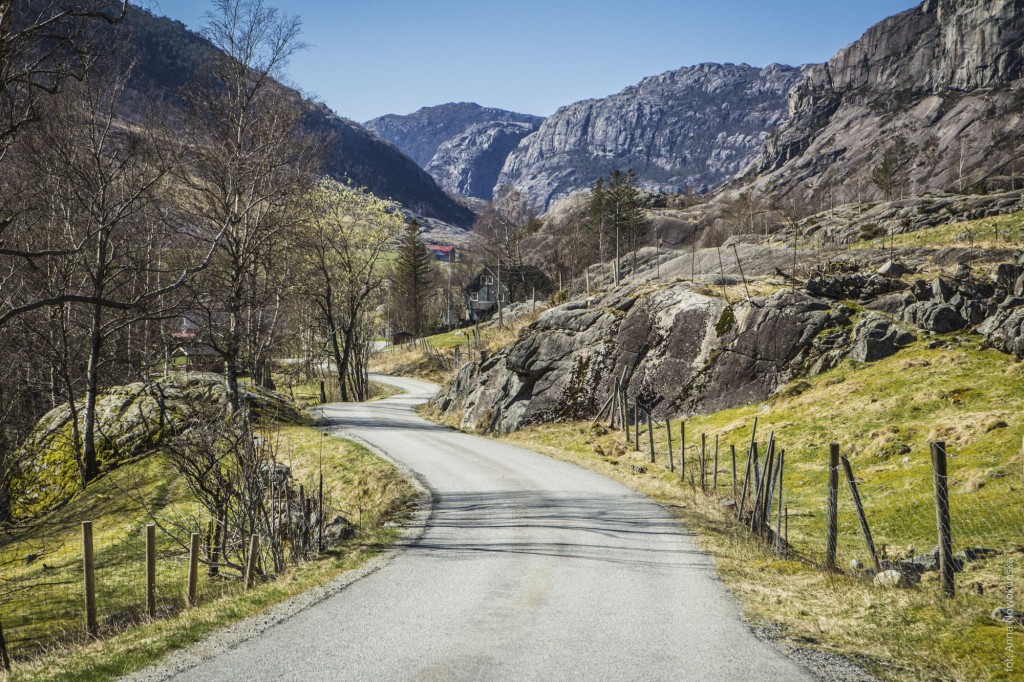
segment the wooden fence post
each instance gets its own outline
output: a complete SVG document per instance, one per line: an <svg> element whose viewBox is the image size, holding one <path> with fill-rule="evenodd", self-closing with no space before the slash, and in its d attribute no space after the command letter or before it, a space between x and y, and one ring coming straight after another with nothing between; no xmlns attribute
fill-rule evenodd
<svg viewBox="0 0 1024 682"><path fill-rule="evenodd" d="M627 398L624 390L620 391L618 400L620 413L620 420L626 433L626 439L628 443L629 438L628 409Z"/></svg>
<svg viewBox="0 0 1024 682"><path fill-rule="evenodd" d="M784 460L785 450L780 450L778 469L778 475L777 486L778 490L776 531L775 535L776 553L781 556L784 550L784 545L782 535L783 497L783 484Z"/></svg>
<svg viewBox="0 0 1024 682"><path fill-rule="evenodd" d="M836 557L838 522L837 516L838 512L838 482L839 444L833 443L829 445L829 458L827 510L826 568L830 570L836 570Z"/></svg>
<svg viewBox="0 0 1024 682"><path fill-rule="evenodd" d="M706 493L706 434L701 433L701 446L699 462L700 466L700 484L702 493Z"/></svg>
<svg viewBox="0 0 1024 682"><path fill-rule="evenodd" d="M645 410L646 414L647 427L649 444L650 460L652 464L656 463L653 435L653 424L651 412Z"/></svg>
<svg viewBox="0 0 1024 682"><path fill-rule="evenodd" d="M155 524L146 524L146 595L147 613L150 619L155 618L156 614L156 539L155 532L156 528Z"/></svg>
<svg viewBox="0 0 1024 682"><path fill-rule="evenodd" d="M934 476L934 484L937 530L939 545L939 568L942 588L944 593L947 597L955 597L954 571L948 490L947 483L947 454L944 442L932 442L931 448Z"/></svg>
<svg viewBox="0 0 1024 682"><path fill-rule="evenodd" d="M730 444L731 457L732 463L732 482L733 500L736 501L737 493L737 476L736 455L735 444Z"/></svg>
<svg viewBox="0 0 1024 682"><path fill-rule="evenodd" d="M253 586L255 578L259 547L259 538L257 534L253 534L250 539L250 544L249 553L244 578L244 587L248 590Z"/></svg>
<svg viewBox="0 0 1024 682"><path fill-rule="evenodd" d="M85 590L86 629L88 635L94 638L98 637L97 605L96 601L93 541L93 530L91 521L82 521L83 545L83 559Z"/></svg>
<svg viewBox="0 0 1024 682"><path fill-rule="evenodd" d="M719 435L716 434L715 441L714 455L713 490L715 496L717 497L717 484L718 472L719 450Z"/></svg>
<svg viewBox="0 0 1024 682"><path fill-rule="evenodd" d="M191 537L189 559L189 566L186 599L186 605L190 607L195 606L197 602L197 592L200 544L200 533L192 533Z"/></svg>
<svg viewBox="0 0 1024 682"><path fill-rule="evenodd" d="M686 432L685 421L681 421L680 428L680 462L679 466L680 476L680 481L685 483L685 450Z"/></svg>
<svg viewBox="0 0 1024 682"><path fill-rule="evenodd" d="M880 573L882 569L875 548L869 526L867 521L858 489L852 470L851 465L847 457L842 456L841 461L854 502L858 519L869 553L871 559L876 571Z"/></svg>
<svg viewBox="0 0 1024 682"><path fill-rule="evenodd" d="M634 450L639 451L640 433L640 404L638 396L634 401L634 435L635 439L634 446Z"/></svg>
<svg viewBox="0 0 1024 682"><path fill-rule="evenodd" d="M671 422L667 418L666 423L667 440L668 444L667 446L668 462L670 472L675 472L672 442L672 435Z"/></svg>
<svg viewBox="0 0 1024 682"><path fill-rule="evenodd" d="M5 673L10 673L11 669L11 664L6 642L2 626L0 622L0 665Z"/></svg>

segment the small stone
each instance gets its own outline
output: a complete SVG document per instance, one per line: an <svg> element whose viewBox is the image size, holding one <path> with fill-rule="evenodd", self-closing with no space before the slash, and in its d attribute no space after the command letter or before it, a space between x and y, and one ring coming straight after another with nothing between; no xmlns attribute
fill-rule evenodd
<svg viewBox="0 0 1024 682"><path fill-rule="evenodd" d="M646 467L635 465L631 465L631 471L635 473L642 474L646 473L647 471Z"/></svg>
<svg viewBox="0 0 1024 682"><path fill-rule="evenodd" d="M997 621L1007 624L1017 624L1024 625L1024 612L1018 611L1012 608L1005 607L995 609L992 613L992 618Z"/></svg>
<svg viewBox="0 0 1024 682"><path fill-rule="evenodd" d="M899 278L909 273L909 269L905 265L898 261L890 260L877 269L877 274L886 277L895 278Z"/></svg>
<svg viewBox="0 0 1024 682"><path fill-rule="evenodd" d="M911 587L911 582L904 574L896 570L886 570L876 575L873 582L876 586L888 588L907 588Z"/></svg>
<svg viewBox="0 0 1024 682"><path fill-rule="evenodd" d="M864 566L862 562L856 559L850 560L850 570L855 572L863 570Z"/></svg>
<svg viewBox="0 0 1024 682"><path fill-rule="evenodd" d="M725 508L735 508L736 504L735 500L729 499L723 499L718 502L718 506Z"/></svg>

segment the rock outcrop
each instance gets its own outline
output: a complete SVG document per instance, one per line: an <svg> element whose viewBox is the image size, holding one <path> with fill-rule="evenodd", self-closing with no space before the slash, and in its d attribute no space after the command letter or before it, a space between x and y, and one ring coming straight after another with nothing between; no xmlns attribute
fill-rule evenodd
<svg viewBox="0 0 1024 682"><path fill-rule="evenodd" d="M181 421L188 405L199 403L228 403L224 376L212 373L174 372L165 377L146 383L140 382L109 388L99 395L97 401L97 447L102 471L110 470L151 450ZM42 417L15 457L15 461L32 461L36 467L35 474L23 471L24 503L46 508L76 490L79 485L72 431L72 412L66 404L52 410ZM305 415L292 403L274 392L253 386L242 389L242 397L254 416L296 423L307 421ZM78 404L78 415L82 414L85 404Z"/></svg>
<svg viewBox="0 0 1024 682"><path fill-rule="evenodd" d="M706 191L745 168L755 158L769 132L785 120L787 92L801 77L800 69L775 64L762 69L744 65L701 64L651 77L608 98L582 101L562 108L548 119L509 156L498 183L514 185L545 209L559 199L592 185L595 180L615 170L635 169L641 185L650 190L676 193L689 189Z"/></svg>
<svg viewBox="0 0 1024 682"><path fill-rule="evenodd" d="M1015 158L1024 129L1021 106L1024 90L1024 0L926 0L918 6L880 22L826 63L812 67L790 95L789 121L768 139L755 167L760 176L755 187L794 189L821 197L841 186L851 201L858 193L881 194L871 183L871 173L889 149L895 152L897 165L894 169L895 194L916 194L925 190L953 188L959 191L978 185L1020 187Z"/></svg>
<svg viewBox="0 0 1024 682"><path fill-rule="evenodd" d="M405 115L390 114L367 121L364 126L379 136L395 145L422 167L426 167L443 143L459 135L475 125L498 122L524 123L533 126L539 125L544 118L465 102L424 107L411 114Z"/></svg>
<svg viewBox="0 0 1024 682"><path fill-rule="evenodd" d="M488 201L492 199L499 175L509 154L517 147L522 139L537 129L536 125L530 123L497 121L474 125L442 143L425 168L442 188L454 194Z"/></svg>
<svg viewBox="0 0 1024 682"><path fill-rule="evenodd" d="M577 302L547 311L512 345L479 363L465 366L453 382L434 401L441 411L458 414L463 427L504 433L532 423L592 417L624 376L629 396L638 396L658 419L718 409L764 399L788 380L829 368L841 359L847 346L851 322L844 313L801 292L782 291L766 297L731 305L719 298L698 292L689 284L679 283L648 291L620 289L587 307Z"/></svg>

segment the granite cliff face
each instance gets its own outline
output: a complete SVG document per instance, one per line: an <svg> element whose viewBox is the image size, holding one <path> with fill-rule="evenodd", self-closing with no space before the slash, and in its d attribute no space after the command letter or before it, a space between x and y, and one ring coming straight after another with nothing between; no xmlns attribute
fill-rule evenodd
<svg viewBox="0 0 1024 682"><path fill-rule="evenodd" d="M871 172L887 149L895 150L901 163L897 171L901 194L943 188L963 190L979 184L1013 185L1020 170L1009 160L1018 153L1024 125L1024 0L927 0L920 5L880 22L826 63L812 67L789 96L789 121L769 138L756 163L756 186L792 188L800 185L805 193L822 195L829 187L844 186L851 201L866 190L878 193L870 181Z"/></svg>
<svg viewBox="0 0 1024 682"><path fill-rule="evenodd" d="M518 145L522 139L537 129L537 125L529 123L494 121L475 125L442 143L427 165L426 170L443 189L454 194L486 200L492 199L501 170L508 156Z"/></svg>
<svg viewBox="0 0 1024 682"><path fill-rule="evenodd" d="M543 118L494 108L484 107L474 103L449 103L441 105L422 108L411 114L405 115L390 114L367 121L364 126L385 140L394 144L423 168L427 166L443 143L463 133L473 126L486 123L502 122L525 123L531 125L539 125Z"/></svg>
<svg viewBox="0 0 1024 682"><path fill-rule="evenodd" d="M841 357L834 347L845 345L852 331L847 315L804 293L783 291L761 299L729 305L722 299L701 293L685 282L650 291L619 289L588 307L575 302L546 312L510 346L477 364L468 364L433 402L441 411L458 415L463 427L505 433L533 423L592 417L611 393L616 382L624 375L627 394L647 404L658 419L724 408L763 399L792 378L832 367Z"/></svg>
<svg viewBox="0 0 1024 682"><path fill-rule="evenodd" d="M545 209L559 199L592 185L595 180L615 170L635 169L643 187L655 191L678 192L687 189L708 190L745 168L756 156L768 134L785 120L787 95L802 74L800 69L775 64L762 69L744 65L701 64L652 77L605 99L587 100L563 108L550 117L509 156L498 182L512 184Z"/></svg>

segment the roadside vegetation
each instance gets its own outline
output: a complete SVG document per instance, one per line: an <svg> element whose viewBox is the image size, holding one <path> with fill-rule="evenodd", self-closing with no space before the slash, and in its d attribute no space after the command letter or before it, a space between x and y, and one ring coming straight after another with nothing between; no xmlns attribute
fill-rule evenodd
<svg viewBox="0 0 1024 682"><path fill-rule="evenodd" d="M158 618L150 621L145 615L143 526L154 521L165 524L201 515L201 508L174 469L157 453L108 473L45 520L45 533L34 535L29 543L9 543L0 548L6 581L31 580L32 573L77 577L72 582L39 580L32 592L4 603L4 616L10 620L14 613L31 624L15 631L6 620L6 633L34 643L11 650L15 657L11 680L107 680L153 663L171 651L192 644L219 627L254 614L282 600L324 583L380 553L396 538L398 524L405 518L416 493L393 466L354 442L330 436L310 426L283 425L277 433L282 460L299 480L314 480L322 457L325 491L337 513L353 521L355 537L309 561L298 563L246 592L238 579L209 580L203 567L197 607L185 608L182 551L166 534L158 533ZM105 615L100 639L91 641L84 636L81 583L80 520L94 522L100 615ZM30 563L23 561L28 552L43 558Z"/></svg>
<svg viewBox="0 0 1024 682"><path fill-rule="evenodd" d="M587 422L538 425L504 436L504 440L598 471L648 495L672 510L716 559L719 570L754 625L790 644L836 652L860 663L882 679L1012 680L1006 661L1013 657L1015 671L1024 669L1024 636L991 617L994 609L1007 605L1009 585L1024 585L1024 497L1021 465L1024 403L1024 365L1001 353L980 348L975 340L949 336L921 342L885 360L866 365L847 361L828 373L789 384L768 401L687 419L687 482L667 469L665 424L654 426L656 463L651 463L645 431L638 450L625 444L624 433ZM942 598L935 572L925 573L919 586L898 590L875 587L865 570L850 565L871 566L844 481L840 490L839 574L823 572L828 443L838 443L851 461L877 548L891 560L929 552L936 543L929 441L945 441L951 457L949 466L954 552L977 546L997 552L966 564L957 577L958 594L953 600ZM736 446L740 482L755 416L762 448L771 432L786 455L784 508L788 508L789 557L782 558L735 522L735 507L722 505L733 497L730 445ZM699 480L692 482L699 455L700 433L707 438L708 471L716 436L719 442L718 495L701 495ZM673 421L673 443L678 468L679 425Z"/></svg>

